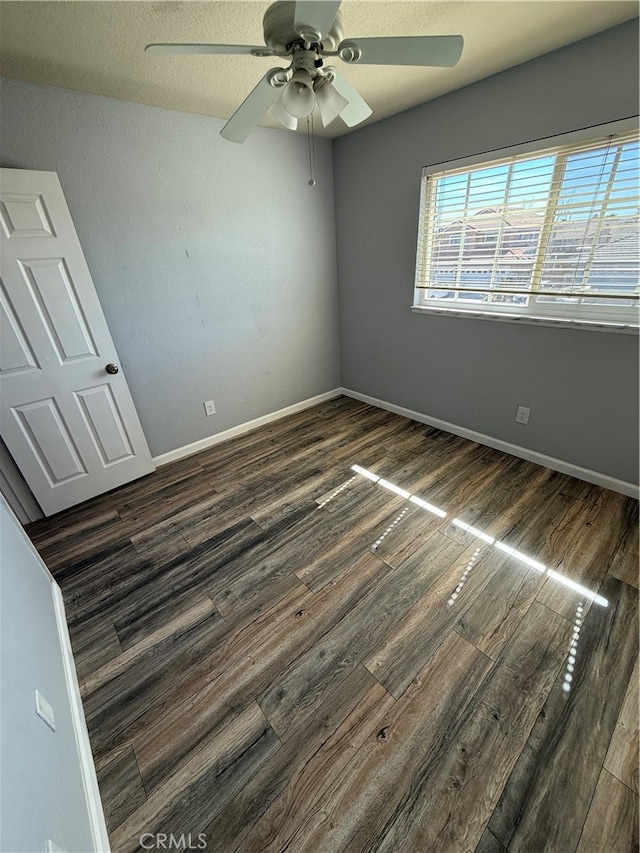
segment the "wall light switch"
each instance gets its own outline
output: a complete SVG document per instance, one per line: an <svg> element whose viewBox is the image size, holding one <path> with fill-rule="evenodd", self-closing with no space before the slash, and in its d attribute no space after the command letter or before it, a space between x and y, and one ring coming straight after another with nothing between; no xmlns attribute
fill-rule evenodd
<svg viewBox="0 0 640 853"><path fill-rule="evenodd" d="M204 403L205 412L207 416L210 416L216 414L215 404L213 400L209 400Z"/></svg>
<svg viewBox="0 0 640 853"><path fill-rule="evenodd" d="M528 424L531 410L529 407L522 406L518 406L518 407L515 419L516 422L524 425Z"/></svg>
<svg viewBox="0 0 640 853"><path fill-rule="evenodd" d="M55 732L56 730L54 710L50 703L44 698L37 688L35 691L36 712L41 719Z"/></svg>

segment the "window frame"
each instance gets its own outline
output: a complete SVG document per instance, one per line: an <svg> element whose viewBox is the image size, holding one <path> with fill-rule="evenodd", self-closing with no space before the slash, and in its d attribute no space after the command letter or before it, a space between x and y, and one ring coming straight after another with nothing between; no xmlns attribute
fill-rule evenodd
<svg viewBox="0 0 640 853"><path fill-rule="evenodd" d="M640 322L640 306L599 306L596 314L591 306L573 304L568 305L534 302L527 306L485 303L483 308L478 300L470 299L465 303L459 300L444 303L434 300L424 300L424 283L420 278L420 268L430 261L423 245L430 246L422 236L429 196L433 186L425 179L436 173L470 170L483 166L490 167L493 163L516 156L541 154L550 149L594 142L605 137L639 130L639 116L633 116L620 120L553 136L545 137L500 149L494 149L454 160L425 166L421 174L420 208L417 239L414 290L411 311L415 313L463 317L558 326L568 326L638 334Z"/></svg>

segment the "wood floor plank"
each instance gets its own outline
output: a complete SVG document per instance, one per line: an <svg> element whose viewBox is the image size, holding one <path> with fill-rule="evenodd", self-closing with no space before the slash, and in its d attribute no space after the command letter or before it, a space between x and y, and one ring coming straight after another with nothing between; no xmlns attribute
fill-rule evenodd
<svg viewBox="0 0 640 853"><path fill-rule="evenodd" d="M59 583L64 583L73 571L76 564L86 565L93 557L98 557L108 547L126 541L127 529L116 510L109 505L105 509L95 514L82 510L77 512L69 526L58 523L58 527L49 536L49 519L30 525L27 530L46 565ZM44 529L47 533L43 536L38 525L43 523L47 525Z"/></svg>
<svg viewBox="0 0 640 853"><path fill-rule="evenodd" d="M90 551L86 556L71 558L59 572L60 578L59 582L64 588L64 594L68 602L79 600L85 601L91 599L93 593L102 591L104 587L126 573L125 567L133 565L137 567L141 566L143 562L133 547L128 537L120 535L117 540L103 545L99 552L95 553Z"/></svg>
<svg viewBox="0 0 640 853"><path fill-rule="evenodd" d="M593 853L593 851L607 851L607 853L630 853L639 849L638 832L638 796L604 769L598 781L595 793L577 849L577 853Z"/></svg>
<svg viewBox="0 0 640 853"><path fill-rule="evenodd" d="M404 428L397 441L386 444L383 448L384 454L377 468L377 473L412 492L416 482L423 484L428 476L441 480L447 477L452 471L451 461L456 456L465 458L467 453L475 455L464 439L416 422L404 421Z"/></svg>
<svg viewBox="0 0 640 853"><path fill-rule="evenodd" d="M505 528L498 519L497 527L484 531L507 545L517 548L520 552L547 566L554 567L558 565L575 538L575 526L581 523L583 510L582 505L591 490L590 485L547 469L542 469L542 476L539 481L540 491L530 493L525 501L518 501L511 511L507 511L509 526Z"/></svg>
<svg viewBox="0 0 640 853"><path fill-rule="evenodd" d="M403 799L421 780L428 777L428 769L434 756L440 754L447 744L452 723L468 705L491 665L489 659L456 634L450 634L446 641L402 698L398 700L382 721L379 730L368 737L340 776L319 800L313 800L305 810L301 824L289 828L289 849L362 852L376 850L382 833Z"/></svg>
<svg viewBox="0 0 640 853"><path fill-rule="evenodd" d="M115 852L140 848L141 833L206 833L209 851L463 853L593 853L636 849L628 833L637 812L637 720L638 510L637 501L349 398L338 396L180 460L75 508L28 526L28 533L48 560L62 588L93 751ZM406 491L401 496L352 470L356 463ZM407 499L407 492L440 509L435 515Z"/></svg>
<svg viewBox="0 0 640 853"><path fill-rule="evenodd" d="M582 625L575 655L575 667L569 683L559 679L551 691L489 823L489 828L511 852L535 850L543 851L575 850L595 789L638 652L637 631L629 631L629 626L637 624L638 613L637 590L610 577L600 590L610 603L608 607L592 606Z"/></svg>
<svg viewBox="0 0 640 853"><path fill-rule="evenodd" d="M235 836L231 849L245 851L302 849L296 846L290 847L292 835L305 818L320 805L331 790L334 783L345 770L362 745L373 733L378 731L382 721L396 702L376 681L365 696L343 720L339 727L324 741L308 760L300 761L294 775L283 790L253 826L247 826ZM304 726L300 731L301 736L305 730Z"/></svg>
<svg viewBox="0 0 640 853"><path fill-rule="evenodd" d="M387 566L372 554L366 554L351 570L316 596L303 599L302 604L295 603L281 621L272 626L265 619L261 630L253 635L251 642L240 646L237 655L227 657L224 668L204 675L198 691L172 706L170 710L151 725L144 724L133 741L145 784L157 784L177 758L187 752L199 738L220 724L227 716L235 714L248 700L260 694L293 662L348 613L361 598L363 587L375 588L387 573Z"/></svg>
<svg viewBox="0 0 640 853"><path fill-rule="evenodd" d="M302 470L321 466L326 467L327 451L340 440L338 436L322 437L316 429L307 436L298 434L280 442L267 452L254 459L246 460L241 458L233 465L225 464L216 472L207 467L219 493L231 496L238 494L249 494L252 490L260 499L266 494L281 491L296 480Z"/></svg>
<svg viewBox="0 0 640 853"><path fill-rule="evenodd" d="M146 560L156 563L168 561L186 555L193 547L183 535L169 522L161 523L129 537L131 542L139 556Z"/></svg>
<svg viewBox="0 0 640 853"><path fill-rule="evenodd" d="M394 697L399 698L440 647L454 627L463 617L466 608L474 602L494 574L505 561L504 556L482 544L477 548L472 545L467 548L441 534L437 535L406 562L417 562L431 566L434 573L434 583L397 624L387 632L386 637L364 660L365 665Z"/></svg>
<svg viewBox="0 0 640 853"><path fill-rule="evenodd" d="M325 491L317 491L314 495L314 501L319 507L326 508L326 512L333 512L335 507L339 506L341 500L347 499L350 503L354 492L363 481L361 475L345 464L341 463L329 467L334 474L332 481L327 486Z"/></svg>
<svg viewBox="0 0 640 853"><path fill-rule="evenodd" d="M511 468L496 464L490 477L484 476L476 481L477 488L471 492L468 485L465 489L464 522L473 525L484 534L499 538L512 531L514 522L529 504L549 477L544 469L529 470L535 466L523 465ZM452 503L452 492L440 490L432 492L422 491L420 497L435 506L434 501L439 501L449 509L449 515L446 521L415 506L415 515L410 514L388 538L376 549L380 556L392 565L398 565L426 541L436 528L463 545L469 545L477 539L453 524L451 510L457 508ZM482 469L487 475L487 469L484 464ZM419 525L419 530L411 529Z"/></svg>
<svg viewBox="0 0 640 853"><path fill-rule="evenodd" d="M394 498L383 494L378 496L379 506L374 511L372 502L370 512L341 535L334 534L335 524L325 539L331 543L317 548L315 556L306 557L303 562L297 558L291 568L298 577L314 591L318 591L337 576L361 554L372 546L376 539L385 528L393 524L394 520L402 510L405 504L402 498ZM354 518L353 514L349 514L348 518Z"/></svg>
<svg viewBox="0 0 640 853"><path fill-rule="evenodd" d="M637 588L640 588L640 547L639 524L638 518L639 514L639 501L629 500L622 506L619 528L618 548L612 559L609 568L609 574Z"/></svg>
<svg viewBox="0 0 640 853"><path fill-rule="evenodd" d="M218 644L212 653L200 666L194 667L186 685L173 686L163 699L162 705L157 705L138 719L128 732L136 751L142 776L147 790L152 790L170 777L177 765L223 723L240 713L256 692L280 666L279 655L285 654L274 640L266 647L269 633L278 635L291 625L288 618L297 619L296 613L303 613L309 590L295 598L287 598L287 615L278 621L275 627L270 623L273 611L268 611L258 631L251 625L222 644Z"/></svg>
<svg viewBox="0 0 640 853"><path fill-rule="evenodd" d="M109 496L113 503L117 507L132 500L142 500L145 495L151 498L161 490L174 484L180 487L181 481L198 478L204 474L203 470L196 456L189 456L158 467L155 471L143 477L126 484L111 492ZM70 512L75 514L75 506Z"/></svg>
<svg viewBox="0 0 640 853"><path fill-rule="evenodd" d="M333 427L332 433L347 437L355 432L366 431L368 425L377 422L387 414L368 406L360 404L352 405L355 401L345 402L346 398L338 405L332 405L331 401L302 411L257 428L200 452L193 457L209 472L221 471L227 473L254 461L275 448L308 431L318 432L317 427L319 422L331 420Z"/></svg>
<svg viewBox="0 0 640 853"><path fill-rule="evenodd" d="M123 650L118 637L114 623L108 619L95 618L76 627L70 626L70 635L75 665L79 680L82 684L86 676L92 673L101 666L119 656Z"/></svg>
<svg viewBox="0 0 640 853"><path fill-rule="evenodd" d="M266 822L271 823L274 814L282 808L285 801L290 803L291 793L328 743L339 737L338 731L343 728L346 719L351 739L357 736L356 717L361 724L364 710L373 715L387 709L393 701L364 668L359 667L353 673L351 678L343 682L340 689L330 693L317 714L308 720L276 755L272 761L262 767L207 829L207 837L214 839L234 839L233 848L240 844L244 850L251 849L251 842L244 839L258 820L264 824L263 817L267 812ZM219 843L218 849L225 849L225 843Z"/></svg>
<svg viewBox="0 0 640 853"><path fill-rule="evenodd" d="M179 587L171 594L160 597L150 596L150 600L146 601L135 608L133 601L129 600L126 608L118 607L119 615L114 615L114 626L122 651L125 652L137 645L174 620L198 605L203 599L211 600L202 588L203 584L194 583L193 588L186 585ZM135 600L139 597L134 592L131 598Z"/></svg>
<svg viewBox="0 0 640 853"><path fill-rule="evenodd" d="M66 577L61 583L68 622L72 625L85 623L96 617L108 617L110 606L119 604L133 589L145 586L150 578L149 564L138 555L128 539L122 543L105 548L100 554L70 565L65 572Z"/></svg>
<svg viewBox="0 0 640 853"><path fill-rule="evenodd" d="M316 508L319 502L317 498L318 493L328 488L329 495L333 493L345 482L345 471L341 468L335 468L323 464L318 472L303 471L296 482L276 495L271 495L258 506L249 508L249 516L264 529L268 529L299 511L303 507L309 511Z"/></svg>
<svg viewBox="0 0 640 853"><path fill-rule="evenodd" d="M477 539L479 533L520 549L529 556L536 555L536 559L554 565L560 560L555 558L550 546L551 541L556 542L556 532L566 514L570 515L569 527L572 523L575 504L589 490L585 483L579 486L567 483L568 478L546 469L539 469L529 476L528 467L507 469L503 468L494 473L494 478L486 481L487 488L478 491L471 502L463 504L456 515L450 514L443 532L466 545ZM520 488L507 489L502 481L502 505L497 513L493 511L493 485L507 477L511 479L511 474L516 474ZM460 523L472 525L475 532L466 532ZM560 554L565 543L560 539L557 546Z"/></svg>
<svg viewBox="0 0 640 853"><path fill-rule="evenodd" d="M140 571L132 572L101 600L97 599L91 609L98 607L101 613L112 613L122 645L126 648L163 623L166 619L178 614L200 596L208 594L228 565L261 544L264 538L264 532L249 519L243 519L233 526L218 532L211 540L181 556L173 557L166 562L154 560L145 560Z"/></svg>
<svg viewBox="0 0 640 853"><path fill-rule="evenodd" d="M210 630L221 619L210 601L195 609L195 614L186 614L140 643L141 649L133 647L84 680L83 703L93 751L98 755L121 743L119 736L151 706L169 690L173 681L180 682L183 672L206 658L212 646L218 643L217 632Z"/></svg>
<svg viewBox="0 0 640 853"><path fill-rule="evenodd" d="M391 439L380 442L368 442L360 448L354 456L344 458L344 462L350 465L357 464L402 488L412 492L415 481L423 482L426 466L430 469L443 468L445 459L451 459L451 443L442 440L429 442L426 437L427 429L424 425L407 420L400 423L401 428L393 432ZM426 446L430 447L428 457L424 451ZM425 457L430 460L426 464Z"/></svg>
<svg viewBox="0 0 640 853"><path fill-rule="evenodd" d="M65 512L59 513L47 518L28 524L26 530L32 542L39 552L46 554L48 560L53 563L52 556L58 551L65 557L71 544L69 537L71 533L78 536L98 530L114 521L118 521L119 517L111 494L104 494L97 497ZM82 553L86 553L87 540L85 540Z"/></svg>
<svg viewBox="0 0 640 853"><path fill-rule="evenodd" d="M211 821L269 758L278 751L281 745L256 704L250 704L243 712L217 731L177 769L172 778L151 794L141 806L109 835L114 853L127 853L140 850L140 827L144 832L173 834L177 837L189 831L194 837L203 832Z"/></svg>
<svg viewBox="0 0 640 853"><path fill-rule="evenodd" d="M456 605L459 616L456 629L490 656L495 658L530 606L543 582L541 574L516 558L502 559L499 553L492 555L491 564L496 573L490 579L486 571L488 556L484 541L465 533L459 541L478 545L469 558L476 570L471 584L467 584ZM385 665L393 671L393 682L384 682L396 697L426 661L426 656L435 650L438 635L441 639L450 626L444 603L455 591L445 585L435 601L425 600L408 619L407 624L401 627L399 636L388 638L386 652L368 662L376 676L385 678ZM499 523L495 522L488 526L492 533L499 535L511 527L510 543L515 547L520 541L513 533L511 521L531 499L531 492L515 478L515 495L510 495L509 506L499 515ZM479 584L478 565L484 579L489 581L485 589ZM418 629L417 646L410 639L414 627ZM399 674L403 665L407 671L401 680ZM413 647L413 668L406 668L412 658L411 649ZM429 626L426 632L420 627L426 622ZM539 488L539 480L534 477L533 481ZM553 513L553 501L549 508ZM394 642L398 646L393 653Z"/></svg>
<svg viewBox="0 0 640 853"><path fill-rule="evenodd" d="M477 692L473 704L460 715L443 750L431 764L428 782L414 785L385 826L378 850L390 853L403 847L413 850L474 850L478 843L512 769L515 764L562 665L571 635L572 624L537 603L530 608L511 641Z"/></svg>
<svg viewBox="0 0 640 853"><path fill-rule="evenodd" d="M127 503L118 505L118 511L130 535L145 530L164 521L170 522L175 514L190 507L194 502L208 498L215 498L217 493L212 483L204 477L183 479L176 484L168 485L148 494L133 498Z"/></svg>
<svg viewBox="0 0 640 853"><path fill-rule="evenodd" d="M278 484L278 487L260 491L251 486L246 489L233 494L224 493L191 506L174 518L173 522L189 543L194 548L214 540L219 535L220 531L233 526L239 518L250 519L253 511L272 499L279 489L286 491L286 485Z"/></svg>
<svg viewBox="0 0 640 853"><path fill-rule="evenodd" d="M479 455L477 446L458 437L432 428L425 428L421 433L422 441L415 453L414 464L409 466L404 470L398 470L398 466L394 465L395 458L392 448L384 448L388 455L388 459L383 458L381 463L376 457L376 450L374 446L372 455L374 472L385 477L410 492L422 495L423 492L433 495L449 483L453 475ZM366 466L359 458L357 463Z"/></svg>
<svg viewBox="0 0 640 853"><path fill-rule="evenodd" d="M639 794L639 765L640 761L639 738L640 721L639 704L640 687L639 670L639 662L637 659L629 683L625 697L614 731L611 742L604 764L605 769L632 790L635 794Z"/></svg>
<svg viewBox="0 0 640 853"><path fill-rule="evenodd" d="M372 547L378 555L391 567L397 568L423 546L436 532L441 531L444 525L442 518L422 508L410 503L405 503L401 508L402 517L398 514L397 522L393 528L389 530L382 528L376 531ZM392 524L397 521L393 519Z"/></svg>
<svg viewBox="0 0 640 853"><path fill-rule="evenodd" d="M485 470L480 472L478 477L468 481L463 477L461 486L455 494L451 496L448 483L434 493L434 500L436 504L444 498L445 508L465 522L494 537L503 535L507 523L512 521L516 512L521 513L527 510L532 497L549 475L541 469L533 470L530 463L513 457L506 459L486 453L479 458L485 463Z"/></svg>
<svg viewBox="0 0 640 853"><path fill-rule="evenodd" d="M490 657L495 660L531 606L544 581L544 576L538 570L531 568L515 559L507 559L501 565L475 600L465 609L456 623L455 630Z"/></svg>
<svg viewBox="0 0 640 853"><path fill-rule="evenodd" d="M358 463L358 457L372 449L377 452L388 443L390 444L411 427L410 422L405 418L394 416L383 410L373 423L356 438L343 441L338 448L333 448L330 452L332 458L346 462L350 465Z"/></svg>
<svg viewBox="0 0 640 853"><path fill-rule="evenodd" d="M172 645L175 641L212 616L216 613L213 603L209 598L204 598L183 614L164 625L145 639L95 670L84 682L83 697L87 706L91 705L91 697L109 685L114 685L124 674L128 680L136 680L131 671L135 668L145 671L152 659L157 657L164 645ZM115 686L115 695L121 697L120 689Z"/></svg>
<svg viewBox="0 0 640 853"><path fill-rule="evenodd" d="M108 831L113 832L118 826L146 802L146 793L139 772L135 756L131 747L127 747L113 759L97 770L97 778L102 800L105 808L105 817Z"/></svg>
<svg viewBox="0 0 640 853"><path fill-rule="evenodd" d="M455 543L444 541L440 553L442 561L409 560L399 569L390 573L372 590L363 589L361 599L349 613L292 664L257 700L281 740L286 741L298 725L322 703L324 697L346 678L350 678L352 670L381 640L394 624L407 612L426 589L433 585L443 570L442 566L452 561L461 548Z"/></svg>
<svg viewBox="0 0 640 853"><path fill-rule="evenodd" d="M323 453L326 457L328 452L360 436L366 436L368 430L384 423L390 428L390 419L388 413L366 408L359 412L357 420L344 419L333 422L334 428L329 431L318 429L319 424L328 416L321 414L320 410L301 412L276 424L265 426L202 453L197 457L207 472L213 477L217 487L223 490L236 489L248 480L254 480L264 472L272 472L277 465L287 464L287 460L300 459L299 452Z"/></svg>
<svg viewBox="0 0 640 853"><path fill-rule="evenodd" d="M155 538L167 539L173 535L185 540L190 547L195 547L216 536L221 530L231 526L247 514L241 500L235 500L226 495L214 491L208 487L191 493L192 498L166 517L161 513L157 520L149 520L140 531L131 535L132 541L138 550L142 547L148 547L148 543Z"/></svg>
<svg viewBox="0 0 640 853"><path fill-rule="evenodd" d="M488 828L487 828L481 837L480 841L475 849L474 853L506 853L506 849L500 842L491 832Z"/></svg>
<svg viewBox="0 0 640 853"><path fill-rule="evenodd" d="M351 512L339 518L329 517L320 510L314 510L312 515L305 515L279 532L273 528L260 547L244 555L233 565L227 564L221 582L212 587L212 595L224 616L240 601L244 607L252 600L258 599L265 584L270 584L273 577L283 573L292 573L316 592L341 572L364 550L358 532L363 525L366 529L395 511L398 502L393 495L364 489L361 499ZM316 555L341 536L345 545L339 561L319 564ZM347 553L346 542L352 543Z"/></svg>
<svg viewBox="0 0 640 853"><path fill-rule="evenodd" d="M566 544L562 558L556 566L551 566L561 577L582 585L595 592L601 584L619 549L625 522L621 508L628 504L628 499L613 492L592 487L587 498L582 504L580 513L573 528L575 532L572 540ZM569 618L575 607L575 591L555 579L547 579L536 598L548 607Z"/></svg>

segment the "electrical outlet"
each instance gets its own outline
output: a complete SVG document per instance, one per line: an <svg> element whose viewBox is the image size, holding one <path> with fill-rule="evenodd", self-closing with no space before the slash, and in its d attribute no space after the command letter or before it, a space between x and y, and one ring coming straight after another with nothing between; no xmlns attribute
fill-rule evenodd
<svg viewBox="0 0 640 853"><path fill-rule="evenodd" d="M516 415L515 420L516 422L524 425L528 424L531 410L529 407L522 406L518 406Z"/></svg>
<svg viewBox="0 0 640 853"><path fill-rule="evenodd" d="M204 407L206 415L209 416L216 414L215 404L213 400L208 401L204 402Z"/></svg>

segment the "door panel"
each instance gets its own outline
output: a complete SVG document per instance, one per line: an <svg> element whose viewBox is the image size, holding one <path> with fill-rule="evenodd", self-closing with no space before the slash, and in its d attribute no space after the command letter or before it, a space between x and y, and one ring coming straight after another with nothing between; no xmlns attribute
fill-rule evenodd
<svg viewBox="0 0 640 853"><path fill-rule="evenodd" d="M0 370L5 374L11 372L22 371L40 367L25 335L21 324L2 285L0 289L0 309L1 313L0 326Z"/></svg>
<svg viewBox="0 0 640 853"><path fill-rule="evenodd" d="M80 459L72 438L53 398L13 407L13 412L26 442L32 450L35 458L52 487L79 476L86 476L87 472Z"/></svg>
<svg viewBox="0 0 640 853"><path fill-rule="evenodd" d="M0 220L7 237L52 237L56 236L50 221L44 200L39 194L13 193L8 192L3 194L0 204Z"/></svg>
<svg viewBox="0 0 640 853"><path fill-rule="evenodd" d="M122 369L113 376L104 371L107 363L119 361L56 173L4 169L0 170L1 303L0 378L2 385L0 432L15 461L47 516L155 470Z"/></svg>
<svg viewBox="0 0 640 853"><path fill-rule="evenodd" d="M88 428L94 440L97 449L101 456L102 462L105 467L130 457L134 455L130 440L120 411L109 384L105 384L76 392Z"/></svg>
<svg viewBox="0 0 640 853"><path fill-rule="evenodd" d="M28 293L32 300L52 344L61 363L69 359L87 356L97 356L96 348L79 304L75 288L63 258L52 258L28 261L18 261L18 267L24 277Z"/></svg>

